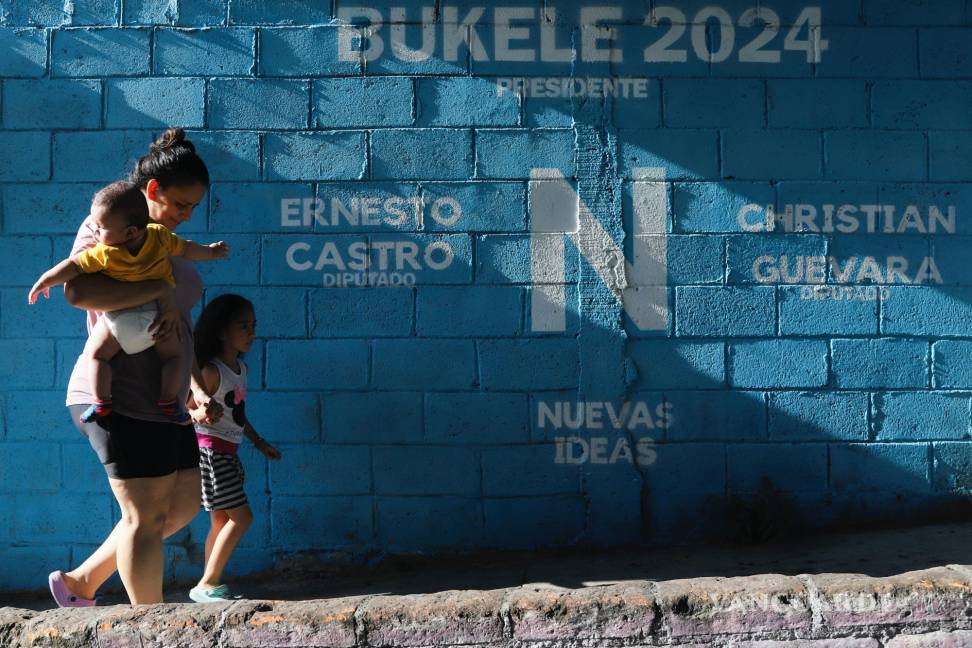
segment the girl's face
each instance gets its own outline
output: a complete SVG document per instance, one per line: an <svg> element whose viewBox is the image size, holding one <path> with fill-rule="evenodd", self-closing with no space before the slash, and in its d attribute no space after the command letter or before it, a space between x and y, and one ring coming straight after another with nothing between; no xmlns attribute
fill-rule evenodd
<svg viewBox="0 0 972 648"><path fill-rule="evenodd" d="M256 323L255 314L250 310L232 318L227 324L222 337L224 347L238 353L245 353L249 351L255 338L255 331Z"/></svg>
<svg viewBox="0 0 972 648"><path fill-rule="evenodd" d="M178 225L190 219L193 211L200 203L208 188L201 184L161 186L156 179L148 180L145 190L151 220L171 230L177 229Z"/></svg>

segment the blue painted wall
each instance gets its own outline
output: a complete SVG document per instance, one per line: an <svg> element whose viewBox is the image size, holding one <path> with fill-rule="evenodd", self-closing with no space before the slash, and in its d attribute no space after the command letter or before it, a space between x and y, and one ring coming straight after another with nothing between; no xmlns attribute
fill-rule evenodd
<svg viewBox="0 0 972 648"><path fill-rule="evenodd" d="M584 6L553 0L490 3L468 33L455 27L477 3L395 2L405 14L374 4L381 27L365 35L366 15L338 21L344 0L77 0L67 3L0 0L0 283L0 400L0 590L37 588L49 570L80 562L108 532L118 515L96 457L69 422L63 399L69 371L84 342L84 318L59 295L30 309L24 297L35 276L66 254L94 190L121 175L164 126L185 126L209 165L214 181L207 200L180 234L231 243L231 259L201 266L207 298L230 289L255 301L261 338L251 356L251 416L258 430L283 450L283 461L269 463L247 447L243 453L255 522L230 568L237 573L261 569L290 554L388 552L672 542L734 537L752 516L818 527L868 519L907 522L963 501L970 484L969 434L972 381L972 275L968 267L972 189L972 1L842 0L755 2L627 2L611 4L599 30L581 26ZM546 97L496 92L503 77L641 79L644 97ZM203 514L167 547L170 576L197 578L207 520ZM540 232L534 168L557 169L569 190L551 217L569 225ZM390 44L420 48L422 7L428 6L435 46L425 60L401 60ZM563 331L539 325L548 295L564 295ZM354 223L340 214L367 199L374 212ZM304 200L322 199L324 218L302 220ZM640 305L655 313L656 325L640 328L632 315ZM892 211L889 230L868 227L867 215ZM636 236L635 224L647 212L663 226ZM746 227L787 211L772 232ZM442 43L475 33L482 47ZM341 34L353 41L356 54L341 57ZM362 277L359 261L370 256L376 275ZM637 200L639 185L655 197L647 208ZM766 477L777 495L758 495ZM744 502L770 501L750 514Z"/></svg>

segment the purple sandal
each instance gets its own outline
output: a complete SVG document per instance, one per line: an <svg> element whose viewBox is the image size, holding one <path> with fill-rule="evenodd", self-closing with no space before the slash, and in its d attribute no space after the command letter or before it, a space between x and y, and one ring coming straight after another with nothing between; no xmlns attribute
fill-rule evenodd
<svg viewBox="0 0 972 648"><path fill-rule="evenodd" d="M64 580L64 571L57 570L49 574L49 586L53 597L59 607L88 607L95 606L95 600L91 599L86 599L75 595L68 587Z"/></svg>

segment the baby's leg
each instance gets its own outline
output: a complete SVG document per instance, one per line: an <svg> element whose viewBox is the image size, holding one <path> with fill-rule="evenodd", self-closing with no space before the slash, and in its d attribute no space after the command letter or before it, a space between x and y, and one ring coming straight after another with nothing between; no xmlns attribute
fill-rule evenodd
<svg viewBox="0 0 972 648"><path fill-rule="evenodd" d="M112 396L111 392L112 372L110 361L121 349L119 344L110 331L103 316L93 329L86 345L85 352L89 359L89 380L93 390L96 402L81 416L81 420L86 423L96 420L111 413Z"/></svg>
<svg viewBox="0 0 972 648"><path fill-rule="evenodd" d="M175 402L177 398L184 374L189 370L184 364L181 352L181 344L176 335L171 334L157 340L154 347L159 358L162 363L161 374L161 386L159 400L159 407L167 414L178 416L184 409L184 404L179 404Z"/></svg>

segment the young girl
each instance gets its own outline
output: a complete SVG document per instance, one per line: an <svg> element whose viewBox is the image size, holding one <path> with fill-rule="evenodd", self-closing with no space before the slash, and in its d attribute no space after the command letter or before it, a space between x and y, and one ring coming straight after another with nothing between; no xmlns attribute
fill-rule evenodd
<svg viewBox="0 0 972 648"><path fill-rule="evenodd" d="M225 408L222 418L215 424L195 423L199 448L203 507L210 512L211 526L205 545L205 571L200 581L190 592L190 599L199 602L216 602L235 598L221 581L223 571L238 543L252 522L252 515L243 488L244 470L236 452L245 434L262 454L271 459L280 459L281 453L257 434L245 415L247 367L240 356L250 350L255 337L256 320L252 302L237 294L224 294L213 299L201 313L194 332L195 353L202 373L204 391Z"/></svg>

